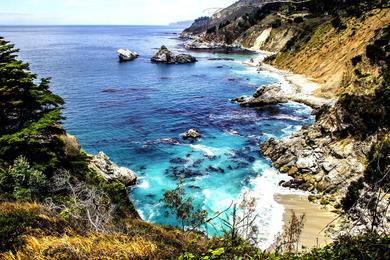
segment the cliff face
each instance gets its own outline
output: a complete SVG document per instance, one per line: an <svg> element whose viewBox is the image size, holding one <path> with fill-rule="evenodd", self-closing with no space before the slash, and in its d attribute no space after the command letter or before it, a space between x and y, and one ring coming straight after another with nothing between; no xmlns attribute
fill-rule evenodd
<svg viewBox="0 0 390 260"><path fill-rule="evenodd" d="M390 10L370 7L362 11L355 6L351 9L343 4L331 6L334 1L329 1L329 5L315 5L322 1L307 1L296 3L281 1L270 3L257 3L248 4L245 0L235 4L241 8L232 8L218 13L210 23L213 27L200 33L192 33L192 37L195 42L219 41L228 44L234 44L255 50L262 50L274 52L265 61L273 66L312 78L320 86L313 94L319 97L336 99L335 105L319 108L316 112L316 124L306 127L292 136L278 141L272 139L261 145L261 152L272 160L275 167L282 172L290 175L294 179L281 185L288 187L297 188L313 192L312 200L317 200L323 204L340 202L350 187L350 183L359 179L367 172L368 155L375 145L384 141L389 130L389 61L389 36ZM191 34L191 27L184 34ZM233 14L236 9L238 17ZM244 15L240 10L245 10Z"/></svg>

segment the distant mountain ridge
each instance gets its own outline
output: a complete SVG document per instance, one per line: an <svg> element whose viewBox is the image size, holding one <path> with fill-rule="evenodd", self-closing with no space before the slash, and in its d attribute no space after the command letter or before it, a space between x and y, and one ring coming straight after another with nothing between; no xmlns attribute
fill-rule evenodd
<svg viewBox="0 0 390 260"><path fill-rule="evenodd" d="M186 28L190 26L191 26L191 25L193 22L193 20L185 20L187 21L183 21L173 22L171 23L167 26L174 27Z"/></svg>

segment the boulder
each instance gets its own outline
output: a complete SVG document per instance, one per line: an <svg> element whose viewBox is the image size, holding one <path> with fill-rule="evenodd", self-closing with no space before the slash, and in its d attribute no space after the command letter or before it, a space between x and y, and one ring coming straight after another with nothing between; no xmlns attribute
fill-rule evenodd
<svg viewBox="0 0 390 260"><path fill-rule="evenodd" d="M116 52L118 53L120 62L131 61L139 57L139 54L135 52L133 52L127 49L120 49Z"/></svg>
<svg viewBox="0 0 390 260"><path fill-rule="evenodd" d="M151 58L151 61L155 63L176 64L182 64L198 62L196 58L188 54L175 54L169 50L166 46L162 46L158 52Z"/></svg>
<svg viewBox="0 0 390 260"><path fill-rule="evenodd" d="M100 175L108 181L113 181L117 180L127 186L131 186L136 184L137 178L135 173L129 169L124 167L120 167L111 161L109 157L103 152L99 152L96 156L92 157L90 167L96 171Z"/></svg>
<svg viewBox="0 0 390 260"><path fill-rule="evenodd" d="M183 139L197 139L201 137L201 134L195 129L189 129L186 133L182 134Z"/></svg>
<svg viewBox="0 0 390 260"><path fill-rule="evenodd" d="M280 85L278 84L272 84L274 85L267 86L263 86L259 87L253 95L252 97L247 97L245 96L237 98L232 100L238 103L242 106L252 107L256 107L275 104L284 103L288 102L288 100L285 95Z"/></svg>

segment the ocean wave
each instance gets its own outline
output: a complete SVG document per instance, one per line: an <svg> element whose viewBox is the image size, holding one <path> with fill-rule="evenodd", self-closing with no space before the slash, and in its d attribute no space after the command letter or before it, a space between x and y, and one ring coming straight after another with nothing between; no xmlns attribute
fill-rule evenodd
<svg viewBox="0 0 390 260"><path fill-rule="evenodd" d="M199 144L193 145L195 144L190 144L190 146L193 150L198 151L200 151L204 153L204 155L211 157L218 156L218 155L227 154L231 155L234 154L234 153L230 151L230 149L217 148Z"/></svg>
<svg viewBox="0 0 390 260"><path fill-rule="evenodd" d="M297 132L303 127L299 126L290 125L280 130L284 133L284 136L290 135L295 132Z"/></svg>
<svg viewBox="0 0 390 260"><path fill-rule="evenodd" d="M260 161L255 161L253 168L255 170L260 170L263 172L258 176L251 179L249 187L244 187L241 194L247 194L248 198L256 198L256 213L259 217L256 224L259 228L260 231L258 235L258 246L262 249L266 249L271 246L278 233L282 231L283 221L284 207L275 201L274 196L280 192L279 182L283 180L287 180L289 176L278 174L276 170L265 164Z"/></svg>
<svg viewBox="0 0 390 260"><path fill-rule="evenodd" d="M148 189L150 188L150 184L147 180L143 179L139 185L137 185L137 188L144 189Z"/></svg>

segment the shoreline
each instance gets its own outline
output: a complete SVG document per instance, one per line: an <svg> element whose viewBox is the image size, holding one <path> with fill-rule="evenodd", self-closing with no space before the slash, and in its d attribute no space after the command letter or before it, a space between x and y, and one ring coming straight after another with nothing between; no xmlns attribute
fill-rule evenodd
<svg viewBox="0 0 390 260"><path fill-rule="evenodd" d="M338 222L332 223L337 218L337 214L331 211L331 209L313 203L308 200L308 195L297 194L292 191L285 193L274 193L274 201L283 207L283 225L281 228L280 236L282 236L291 220L293 210L298 217L305 214L304 226L302 232L299 243L299 251L310 249L314 247L322 247L332 242L333 240L327 230L332 228ZM256 58L250 61L244 61L242 64L250 67L257 68L257 72L267 74L278 79L282 87L283 95L290 101L301 103L315 109L317 109L324 105L335 105L336 99L318 97L313 94L315 90L320 89L320 84L316 83L314 79L308 78L303 75L296 74L276 68L270 65L263 63L263 58ZM269 249L275 248L276 237ZM259 54L265 54L264 58L271 53L265 52L259 52Z"/></svg>
<svg viewBox="0 0 390 260"><path fill-rule="evenodd" d="M281 95L282 95L290 101L304 104L313 108L313 109L317 109L325 105L333 106L337 100L333 98L327 98L319 97L314 94L315 90L320 89L320 84L316 83L315 80L299 74L295 74L288 71L278 69L268 64L263 63L263 58L252 59L253 62L247 61L242 62L242 64L251 67L257 68L257 73L264 73L276 78L279 80L282 87ZM261 51L259 54L265 54L264 58L270 53Z"/></svg>
<svg viewBox="0 0 390 260"><path fill-rule="evenodd" d="M275 201L284 207L283 220L284 223L283 228L283 233L291 218L292 212L293 210L298 217L305 213L304 225L299 243L299 249L302 250L310 249L314 247L322 247L332 242L333 241L327 231L327 227L332 227L338 222L332 223L337 217L337 214L319 205L310 202L305 195L287 194L275 194L274 197Z"/></svg>

